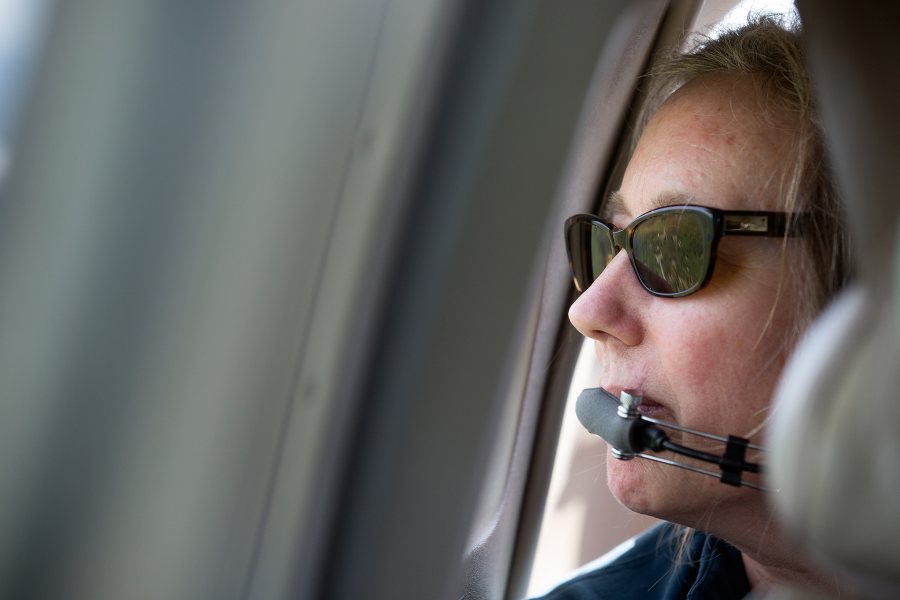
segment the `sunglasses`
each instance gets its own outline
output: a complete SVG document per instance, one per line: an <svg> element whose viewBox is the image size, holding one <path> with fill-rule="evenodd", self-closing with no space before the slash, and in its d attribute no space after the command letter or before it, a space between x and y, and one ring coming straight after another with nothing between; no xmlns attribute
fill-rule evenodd
<svg viewBox="0 0 900 600"><path fill-rule="evenodd" d="M710 280L715 262L717 245L723 235L774 237L798 235L803 214L756 211L724 211L696 205L674 205L652 210L638 217L624 228L617 230L592 215L581 214L570 217L565 223L566 246L576 289L582 293L597 279L619 250L624 249L628 255L634 271L642 287L651 294L662 297L680 297L689 295L703 288Z"/></svg>

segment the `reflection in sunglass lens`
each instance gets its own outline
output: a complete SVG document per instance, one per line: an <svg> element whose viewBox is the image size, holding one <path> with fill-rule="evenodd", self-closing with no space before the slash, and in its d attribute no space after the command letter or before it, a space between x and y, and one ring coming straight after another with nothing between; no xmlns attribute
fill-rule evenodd
<svg viewBox="0 0 900 600"><path fill-rule="evenodd" d="M570 226L566 238L568 249L577 288L581 291L585 291L599 275L615 254L609 231L602 224L592 223L585 221L577 221Z"/></svg>
<svg viewBox="0 0 900 600"><path fill-rule="evenodd" d="M587 270L589 266L590 249L588 245L589 241L589 235L585 235L585 231L589 229L589 225L581 221L576 221L568 226L566 233L566 238L567 250L570 260L576 287L580 292L586 289L584 283L590 274Z"/></svg>
<svg viewBox="0 0 900 600"><path fill-rule="evenodd" d="M598 223L592 223L590 236L591 244L591 262L592 276L588 285L598 278L604 269L611 261L614 257L616 252L613 243L609 229L603 225Z"/></svg>
<svg viewBox="0 0 900 600"><path fill-rule="evenodd" d="M686 211L655 215L638 224L634 231L632 240L634 265L643 284L658 294L679 294L695 288L703 283L710 263L710 256L714 230L713 224L709 216L698 212Z"/></svg>

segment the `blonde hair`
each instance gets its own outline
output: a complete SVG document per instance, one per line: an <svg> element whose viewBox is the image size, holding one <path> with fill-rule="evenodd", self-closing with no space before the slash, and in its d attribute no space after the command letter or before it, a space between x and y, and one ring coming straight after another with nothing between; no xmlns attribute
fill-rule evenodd
<svg viewBox="0 0 900 600"><path fill-rule="evenodd" d="M810 219L804 223L802 235L806 251L785 256L790 263L784 276L794 278L802 297L809 300L800 310L796 332L790 332L798 335L848 279L849 251L841 204L825 154L822 129L812 94L798 22L781 16L755 14L744 27L726 32L715 38L698 35L691 50L667 57L648 73L647 97L638 119L632 142L632 150L650 119L672 94L687 83L704 75L719 74L753 75L760 80L766 91L765 101L774 109L779 109L795 117L798 126L792 166L788 168L782 187L784 212L807 213Z"/></svg>

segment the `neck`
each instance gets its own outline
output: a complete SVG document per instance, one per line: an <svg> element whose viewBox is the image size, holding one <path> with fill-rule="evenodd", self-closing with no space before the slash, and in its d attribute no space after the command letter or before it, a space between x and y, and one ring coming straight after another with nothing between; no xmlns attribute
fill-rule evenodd
<svg viewBox="0 0 900 600"><path fill-rule="evenodd" d="M836 577L807 558L808 554L804 549L790 542L780 526L770 517L765 523L759 523L752 527L744 525L731 531L713 534L729 542L740 551L749 582L757 594L775 586L791 587L813 592L820 595L848 598L855 596L841 585Z"/></svg>
<svg viewBox="0 0 900 600"><path fill-rule="evenodd" d="M842 590L835 578L830 578L809 565L803 564L786 565L782 562L776 563L761 560L742 551L742 559L748 579L754 591L758 594L777 586L801 589L807 591L813 591L826 597L848 597L846 591Z"/></svg>
<svg viewBox="0 0 900 600"><path fill-rule="evenodd" d="M857 596L831 573L810 560L808 551L790 542L789 537L781 528L764 498L760 497L758 501L745 504L731 514L731 519L711 519L702 524L695 524L701 529L729 543L740 551L748 579L756 594L764 593L767 589L778 586L799 588L821 595L845 598L852 598Z"/></svg>

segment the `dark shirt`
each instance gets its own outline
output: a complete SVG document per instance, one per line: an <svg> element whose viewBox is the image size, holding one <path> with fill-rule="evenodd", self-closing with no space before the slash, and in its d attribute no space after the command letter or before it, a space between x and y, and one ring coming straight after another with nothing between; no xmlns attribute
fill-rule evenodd
<svg viewBox="0 0 900 600"><path fill-rule="evenodd" d="M748 595L751 590L739 551L722 540L698 531L694 533L686 550L681 557L677 557L680 535L674 525L666 523L653 528L637 537L634 546L608 564L577 576L561 584L541 599L546 600L613 600L646 599L669 600L741 599Z"/></svg>

